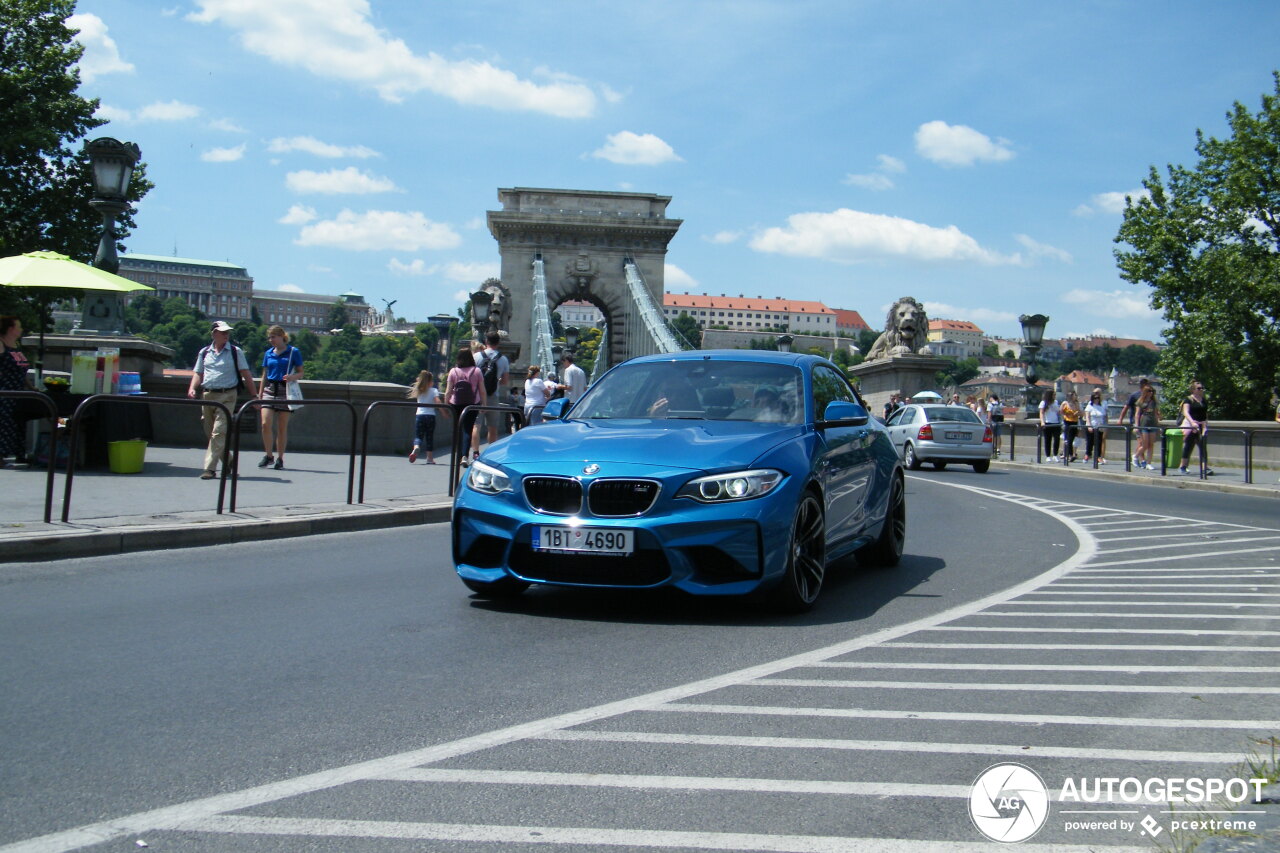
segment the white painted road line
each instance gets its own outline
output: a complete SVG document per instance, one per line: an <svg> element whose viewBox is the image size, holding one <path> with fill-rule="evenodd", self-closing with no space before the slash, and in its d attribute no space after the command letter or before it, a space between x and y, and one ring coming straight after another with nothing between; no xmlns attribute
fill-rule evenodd
<svg viewBox="0 0 1280 853"><path fill-rule="evenodd" d="M835 689L882 689L1018 692L1026 691L1049 692L1148 693L1262 694L1280 694L1280 687L1271 686L1245 687L1214 685L1168 685L1005 683L914 682L900 681L796 679L788 678L760 678L751 682L746 686L792 687Z"/></svg>
<svg viewBox="0 0 1280 853"><path fill-rule="evenodd" d="M491 843L577 845L587 848L620 846L633 847L746 851L766 853L976 853L991 853L990 842L927 841L923 840L725 833L606 829L593 827L573 828L534 826L507 826L344 820L265 818L241 816L220 816L188 821L181 830L259 835L378 838ZM1128 846L1019 844L1017 849L1026 853L1149 853L1149 848Z"/></svg>
<svg viewBox="0 0 1280 853"><path fill-rule="evenodd" d="M1240 761L1240 753L1189 752L1036 746L1028 748L1026 744L1000 744L878 741L870 740L757 736L715 735L634 731L601 731L574 729L549 732L538 738L543 740L686 745L775 749L804 749L899 752L972 755L1135 761L1182 762L1201 764L1233 764Z"/></svg>
<svg viewBox="0 0 1280 853"><path fill-rule="evenodd" d="M936 650L941 649L982 649L1003 651L1007 650L1104 651L1206 652L1227 654L1236 653L1280 653L1280 646L1183 645L1161 644L1097 644L1075 643L963 643L947 642L925 643L900 641L881 644L880 648L906 648Z"/></svg>
<svg viewBox="0 0 1280 853"><path fill-rule="evenodd" d="M833 718L878 719L1019 724L1024 725L1076 725L1154 728L1175 728L1236 729L1252 731L1269 731L1280 727L1280 720L1192 719L1145 718L1073 715L1018 714L866 709L687 703L671 703L647 710L653 712L669 712Z"/></svg>
<svg viewBox="0 0 1280 853"><path fill-rule="evenodd" d="M811 665L812 668L887 669L916 669L941 670L1065 672L1168 673L1186 674L1189 670L1184 666L1148 665L1086 665L1052 664L964 663L882 662L863 662L830 661ZM1195 673L1280 673L1280 666L1200 666L1195 668Z"/></svg>

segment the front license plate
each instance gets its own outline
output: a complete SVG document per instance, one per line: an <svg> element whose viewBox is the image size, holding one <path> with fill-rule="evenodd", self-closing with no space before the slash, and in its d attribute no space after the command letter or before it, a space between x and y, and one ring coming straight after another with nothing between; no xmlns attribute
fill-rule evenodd
<svg viewBox="0 0 1280 853"><path fill-rule="evenodd" d="M552 552L586 553L613 555L631 555L634 551L634 531L626 529L537 526L532 531L532 546L535 551Z"/></svg>
<svg viewBox="0 0 1280 853"><path fill-rule="evenodd" d="M945 432L945 438L948 440L958 440L967 441L971 439L972 433L966 432Z"/></svg>

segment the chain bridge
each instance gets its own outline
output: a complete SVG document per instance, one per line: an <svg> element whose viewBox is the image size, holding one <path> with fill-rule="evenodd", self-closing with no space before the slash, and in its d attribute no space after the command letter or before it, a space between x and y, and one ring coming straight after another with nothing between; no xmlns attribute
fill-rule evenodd
<svg viewBox="0 0 1280 853"><path fill-rule="evenodd" d="M664 262L667 248L683 221L665 217L670 197L649 194L547 189L514 188L498 190L503 210L487 212L488 228L500 246L501 282L510 295L509 339L521 344L519 356L513 360L512 378L522 377L529 364L541 364L544 375L559 372L553 356L551 313L563 302L574 300L590 302L604 314L604 337L597 362L597 374L612 365L639 355L675 351L682 349L663 318Z"/></svg>

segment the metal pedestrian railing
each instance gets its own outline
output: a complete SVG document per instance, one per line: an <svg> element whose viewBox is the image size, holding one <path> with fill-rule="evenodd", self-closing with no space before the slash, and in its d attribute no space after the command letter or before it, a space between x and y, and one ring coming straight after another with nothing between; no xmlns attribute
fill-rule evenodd
<svg viewBox="0 0 1280 853"><path fill-rule="evenodd" d="M367 407L361 421L361 438L359 454L358 494L357 502L363 504L365 499L365 487L368 451L368 424L374 409L385 407L400 408L408 407L419 408L430 408L443 411L450 415L454 412L454 407L446 403L421 403L414 400L397 400L395 401L375 401ZM451 439L456 447L457 431L451 429Z"/></svg>
<svg viewBox="0 0 1280 853"><path fill-rule="evenodd" d="M346 504L353 504L355 466L358 424L358 420L355 406L349 400L307 398L299 404L308 407L315 405L345 407L350 412L350 438L348 452L347 492ZM238 492L238 470L243 419L246 412L260 410L264 404L271 404L275 402L254 398L244 403L236 413L235 420L234 439L229 443L232 448L231 457L232 485L229 512L235 512ZM227 467L224 460L223 480L226 479Z"/></svg>
<svg viewBox="0 0 1280 853"><path fill-rule="evenodd" d="M59 446L59 436L57 406L49 395L41 392L22 390L0 390L0 398L18 399L31 399L48 410L50 423L50 439L48 467L43 515L43 522L51 524L54 487L54 478Z"/></svg>
<svg viewBox="0 0 1280 853"><path fill-rule="evenodd" d="M79 404L68 422L68 457L61 520L67 522L69 517L75 470L79 447L81 424L86 412L102 401L139 405L175 405L213 407L221 410L230 422L231 412L224 404L199 399L103 394L96 394L87 397ZM224 446L222 473L219 484L216 511L219 515L223 512L227 474L227 448Z"/></svg>

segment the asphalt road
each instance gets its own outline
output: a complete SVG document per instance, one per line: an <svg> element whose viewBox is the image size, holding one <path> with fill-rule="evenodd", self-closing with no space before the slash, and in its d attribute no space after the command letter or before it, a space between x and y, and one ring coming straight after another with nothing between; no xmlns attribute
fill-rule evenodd
<svg viewBox="0 0 1280 853"><path fill-rule="evenodd" d="M1086 592L1046 586L1013 603L964 608L1087 555L1104 568L1073 565L1071 578L1106 579L1124 566L1092 552L1140 527L1159 543L1197 528L1163 515L1213 523L1189 538L1223 578L1198 581L1197 593L1244 582L1272 594L1279 575L1274 501L1011 474L952 471L911 477L908 556L895 571L843 570L808 616L780 618L744 602L536 590L502 607L472 600L451 573L444 525L0 568L0 674L6 689L0 708L0 845L92 825L53 849L71 849L105 837L100 849L231 850L475 850L526 840L566 851L620 845L705 850L734 833L735 849L851 850L850 839L884 839L884 850L952 849L980 841L961 796L983 769L1001 760L1031 761L1050 784L1085 772L1215 772L1275 715L1274 675L1248 669L1277 664L1275 619L1247 598L1226 598L1235 608L1190 607L1162 594L1143 605L1171 605L1120 618L1050 597ZM1075 835L1050 822L1037 842L1136 844L1136 835ZM1149 570L1184 556L1153 550ZM1033 496L1013 501L955 485ZM172 810L107 826L100 823L166 807ZM791 846L764 847L775 834L798 838ZM1197 725L1196 720L1242 720L1241 726ZM921 624L953 609L942 626Z"/></svg>

